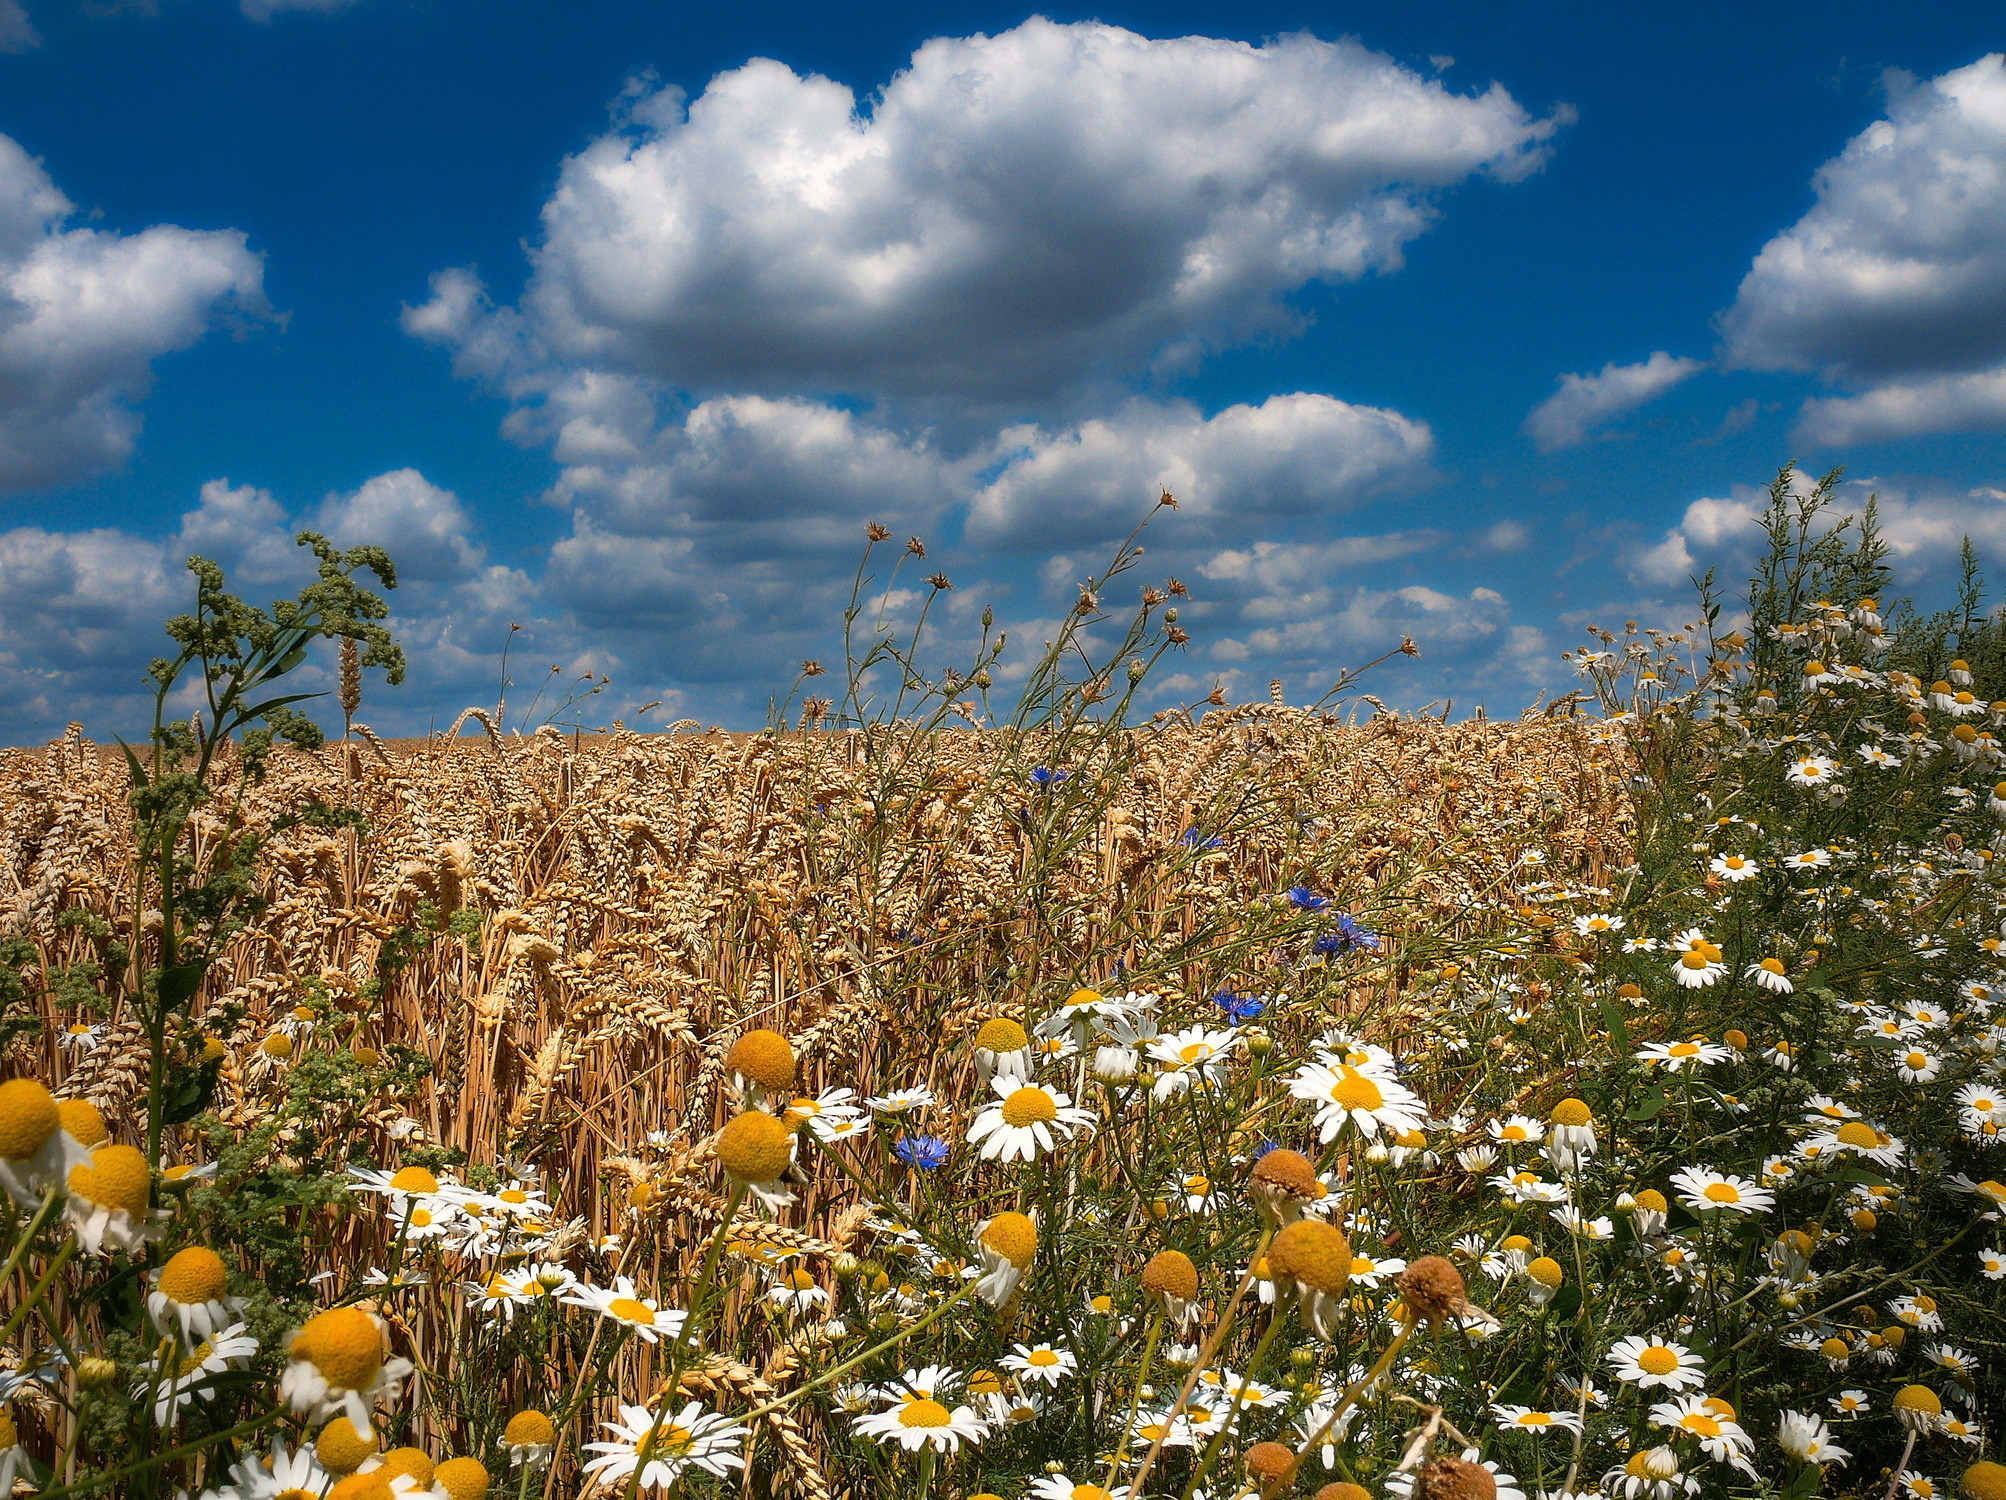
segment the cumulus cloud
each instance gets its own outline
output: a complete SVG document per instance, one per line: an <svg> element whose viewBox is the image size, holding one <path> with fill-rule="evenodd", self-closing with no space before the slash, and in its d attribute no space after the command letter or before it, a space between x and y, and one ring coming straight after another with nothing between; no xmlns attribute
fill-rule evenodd
<svg viewBox="0 0 2006 1500"><path fill-rule="evenodd" d="M1524 430L1544 452L1582 444L1601 426L1646 404L1706 367L1703 361L1658 351L1641 363L1623 365L1610 362L1596 375L1565 374L1556 393L1534 408L1525 421Z"/></svg>
<svg viewBox="0 0 2006 1500"><path fill-rule="evenodd" d="M466 348L471 368L513 346L512 364L556 362L657 378L687 389L837 390L885 395L1043 395L1107 370L1128 371L1162 353L1289 326L1278 296L1312 281L1343 281L1399 266L1402 247L1432 220L1431 193L1480 173L1515 179L1537 168L1560 117L1534 118L1499 87L1463 96L1354 43L1296 35L1258 46L1199 37L1155 41L1112 26L1033 19L1001 35L929 40L866 107L842 84L761 58L715 77L693 104L671 89L635 97L622 125L567 162L548 205L526 297ZM471 332L472 285L463 278L410 317L413 331L463 339Z"/></svg>
<svg viewBox="0 0 2006 1500"><path fill-rule="evenodd" d="M116 463L131 451L141 420L134 405L150 388L154 358L193 344L226 312L263 314L262 260L248 249L243 233L156 226L129 235L65 226L74 209L40 164L11 139L0 135L0 488L52 485Z"/></svg>
<svg viewBox="0 0 2006 1500"><path fill-rule="evenodd" d="M1188 402L1131 401L1113 413L1051 434L1035 428L1005 434L999 444L1004 467L973 499L966 535L973 543L1021 548L1063 546L1102 541L1125 534L1165 490L1179 500L1179 535L1210 535L1335 513L1416 488L1431 478L1432 435L1427 425L1388 409L1355 405L1319 394L1295 393L1226 408L1208 419Z"/></svg>
<svg viewBox="0 0 2006 1500"><path fill-rule="evenodd" d="M1888 114L1857 136L1815 176L1817 202L1807 214L1760 251L1721 324L1729 359L1752 368L1809 371L1863 389L1856 395L1813 402L1805 410L1800 433L1808 441L1836 444L2006 424L2006 56L1993 54L1929 81L1892 80Z"/></svg>
<svg viewBox="0 0 2006 1500"><path fill-rule="evenodd" d="M145 536L115 528L63 531L28 525L0 532L0 740L17 743L78 718L100 730L135 725L148 698L143 681L146 662L169 647L159 625L192 604L194 588L184 562L193 553L224 564L234 588L259 603L311 580L311 559L293 540L302 525L325 530L342 540L388 543L409 578L390 599L413 662L409 707L418 713L477 690L491 703L498 655L511 619L526 619L537 589L521 572L485 565L458 500L408 469L371 478L355 492L328 496L315 511L295 519L269 491L220 479L209 482L170 536ZM303 672L306 690L325 686L326 663L314 663ZM558 630L556 646L571 649Z"/></svg>
<svg viewBox="0 0 2006 1500"><path fill-rule="evenodd" d="M314 526L342 547L374 542L387 548L398 567L400 580L445 581L463 577L479 567L485 552L470 536L471 521L455 494L431 484L416 469L406 468L375 476L350 495L329 495L314 518Z"/></svg>
<svg viewBox="0 0 2006 1500"><path fill-rule="evenodd" d="M2006 567L2006 491L1992 487L1960 488L1938 481L1864 478L1844 482L1828 515L1833 519L1862 510L1869 496L1875 497L1879 522L1897 583L1906 590L1943 582L1955 567L1962 541L1968 536L1981 557L1998 567ZM1737 484L1725 497L1706 497L1690 502L1679 522L1656 541L1632 550L1623 560L1629 576L1639 584L1677 589L1716 564L1723 578L1735 582L1749 575L1764 544L1759 521L1767 502L1764 488ZM1813 482L1801 473L1797 476L1798 490L1807 492Z"/></svg>

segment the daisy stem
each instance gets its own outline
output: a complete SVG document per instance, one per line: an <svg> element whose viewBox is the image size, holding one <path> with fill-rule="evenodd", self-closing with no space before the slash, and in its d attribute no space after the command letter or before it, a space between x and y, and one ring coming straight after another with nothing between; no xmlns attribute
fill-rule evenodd
<svg viewBox="0 0 2006 1500"><path fill-rule="evenodd" d="M971 1279L952 1297L943 1302L923 1319L878 1344L867 1349L800 1386L742 1416L739 1420L747 1423L789 1405L811 1391L829 1383L876 1355L897 1345L939 1320L954 1306L973 1294L980 1282Z"/></svg>
<svg viewBox="0 0 2006 1500"><path fill-rule="evenodd" d="M680 1395L683 1354L697 1323L730 1230L749 1188L742 1182L734 1182L687 1299L688 1307L683 1322L667 1352L669 1370L665 1385L666 1403L657 1395L658 1405L647 1433L637 1444L637 1457L648 1450L668 1417L669 1410ZM635 1500L646 1465L644 1461L637 1463L624 1492L624 1500Z"/></svg>
<svg viewBox="0 0 2006 1500"><path fill-rule="evenodd" d="M1199 1377L1223 1342L1238 1310L1254 1281L1253 1267L1266 1252L1274 1232L1271 1228L1264 1231L1249 1262L1249 1269L1244 1273L1217 1326L1201 1348L1163 1421L1163 1431L1152 1441L1135 1478L1128 1487L1129 1494L1138 1496L1144 1493L1144 1482L1161 1452L1170 1429L1195 1387Z"/></svg>
<svg viewBox="0 0 2006 1500"><path fill-rule="evenodd" d="M1894 1468L1885 1496L1885 1500L1893 1500L1901 1483L1901 1475L1905 1472L1917 1440L1918 1432L1916 1428L1910 1428L1901 1456Z"/></svg>
<svg viewBox="0 0 2006 1500"><path fill-rule="evenodd" d="M4 1266L0 1268L0 1288L5 1286L26 1255L33 1240L47 1222L53 1213L58 1200L58 1190L52 1187L46 1194L34 1217L20 1233L13 1250Z"/></svg>
<svg viewBox="0 0 2006 1500"><path fill-rule="evenodd" d="M927 1500L934 1472L937 1454L932 1446L928 1445L921 1454L916 1500Z"/></svg>
<svg viewBox="0 0 2006 1500"><path fill-rule="evenodd" d="M1384 1375L1418 1325L1413 1321L1402 1326L1379 1358L1366 1374L1348 1388L1320 1428L1308 1437L1297 1451L1296 1461L1299 1466L1314 1448L1320 1445L1325 1437L1371 1386Z"/></svg>
<svg viewBox="0 0 2006 1500"><path fill-rule="evenodd" d="M1122 1453L1125 1449L1141 1403L1143 1386L1147 1383L1149 1371L1166 1316L1160 1307L1151 1317L1147 1329L1144 1348L1126 1416L1121 1428L1114 1455L1101 1488L1112 1490L1119 1467Z"/></svg>
<svg viewBox="0 0 2006 1500"><path fill-rule="evenodd" d="M58 1272L77 1253L77 1242L72 1238L50 1260L42 1275L34 1285L28 1296L14 1311L0 1332L0 1346L6 1345L27 1314L41 1301Z"/></svg>
<svg viewBox="0 0 2006 1500"><path fill-rule="evenodd" d="M1183 1493L1183 1500L1192 1500L1218 1460L1226 1438L1241 1411L1247 1384L1261 1367L1264 1357L1287 1320L1278 1308L1246 1364L1246 1373L1232 1393L1231 1403L1225 1420L1210 1441L1195 1473Z"/></svg>
<svg viewBox="0 0 2006 1500"><path fill-rule="evenodd" d="M80 1482L41 1492L37 1500L67 1500L84 1489L97 1489L112 1482L199 1454L228 1440L250 1434L285 1414L286 1406L282 1403L240 1424L104 1473L90 1475Z"/></svg>

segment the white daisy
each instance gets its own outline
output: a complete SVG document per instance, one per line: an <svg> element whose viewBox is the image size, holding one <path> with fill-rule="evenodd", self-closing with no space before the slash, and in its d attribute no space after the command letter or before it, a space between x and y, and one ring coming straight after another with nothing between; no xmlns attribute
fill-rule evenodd
<svg viewBox="0 0 2006 1500"><path fill-rule="evenodd" d="M1617 1378L1644 1388L1661 1387L1677 1390L1701 1386L1705 1383L1704 1362L1684 1345L1665 1340L1655 1340L1633 1335L1618 1341L1605 1356Z"/></svg>
<svg viewBox="0 0 2006 1500"><path fill-rule="evenodd" d="M986 1160L1033 1160L1069 1138L1075 1130L1092 1127L1093 1117L1089 1111L1073 1106L1068 1094L1000 1072L990 1082L998 1100L980 1112L968 1130L970 1144L981 1143L980 1156Z"/></svg>
<svg viewBox="0 0 2006 1500"><path fill-rule="evenodd" d="M687 1470L696 1469L721 1477L745 1463L737 1451L748 1429L720 1414L706 1412L700 1403L691 1402L672 1415L666 1408L658 1415L639 1405L620 1405L621 1420L601 1422L616 1437L583 1446L600 1455L583 1466L592 1486L612 1487L623 1481L632 1481L640 1489L673 1489Z"/></svg>

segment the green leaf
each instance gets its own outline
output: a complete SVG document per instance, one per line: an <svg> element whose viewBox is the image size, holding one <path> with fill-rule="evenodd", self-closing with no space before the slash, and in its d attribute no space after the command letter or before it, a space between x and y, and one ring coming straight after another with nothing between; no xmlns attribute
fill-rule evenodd
<svg viewBox="0 0 2006 1500"><path fill-rule="evenodd" d="M1605 1027L1618 1047L1625 1053L1633 1050L1625 1022L1620 1012L1615 1005L1606 999L1597 1001L1598 1009L1603 1018Z"/></svg>
<svg viewBox="0 0 2006 1500"><path fill-rule="evenodd" d="M145 769L132 747L120 736L114 736L125 755L133 785L137 789L142 789L149 785L149 779Z"/></svg>
<svg viewBox="0 0 2006 1500"><path fill-rule="evenodd" d="M171 1125L184 1124L202 1114L212 1102L220 1072L220 1066L213 1065L178 1075L163 1092L163 1123Z"/></svg>
<svg viewBox="0 0 2006 1500"><path fill-rule="evenodd" d="M1668 1101L1663 1088L1654 1086L1638 1104L1623 1117L1628 1121L1642 1122L1654 1119L1661 1113Z"/></svg>
<svg viewBox="0 0 2006 1500"><path fill-rule="evenodd" d="M177 965L160 973L158 983L159 998L165 1010L172 1011L180 1009L196 994L209 966L207 960L198 960Z"/></svg>

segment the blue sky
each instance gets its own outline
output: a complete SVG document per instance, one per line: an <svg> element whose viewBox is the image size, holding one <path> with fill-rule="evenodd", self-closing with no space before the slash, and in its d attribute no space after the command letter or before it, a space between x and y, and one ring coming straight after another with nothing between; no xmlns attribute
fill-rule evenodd
<svg viewBox="0 0 2006 1500"><path fill-rule="evenodd" d="M302 523L392 544L412 575L396 598L416 667L398 694L373 689L363 717L383 731L419 730L494 696L511 623L519 682L554 664L609 674L603 716L658 698L674 713L750 725L802 656L824 657L866 520L920 532L953 580L947 643L967 636L983 603L1031 643L1162 481L1188 503L1150 536L1151 568L1190 584L1192 644L1166 674L1161 699L1261 694L1275 675L1299 698L1410 633L1423 649L1372 684L1388 701L1510 712L1566 681L1557 656L1588 620L1678 622L1695 568L1744 563L1751 492L1786 458L1847 472L1888 506L1908 587L1937 591L1961 533L2006 574L2006 85L1992 12L1974 5L1309 5L699 7L540 0L0 0L0 716L0 739L129 726L156 620L180 605L187 550L218 554L261 594L292 576L286 533Z"/></svg>

